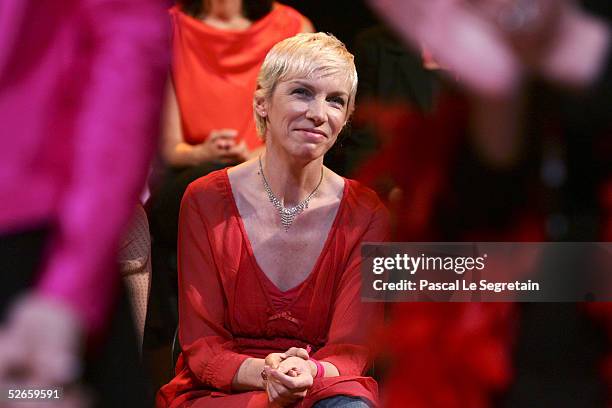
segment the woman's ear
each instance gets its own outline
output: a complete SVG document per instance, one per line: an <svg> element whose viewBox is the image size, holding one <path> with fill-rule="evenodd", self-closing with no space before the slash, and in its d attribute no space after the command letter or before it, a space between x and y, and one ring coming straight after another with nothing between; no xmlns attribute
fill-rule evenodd
<svg viewBox="0 0 612 408"><path fill-rule="evenodd" d="M254 99L254 108L257 113L260 117L265 118L267 117L267 98L265 98L264 92L260 89L255 92Z"/></svg>

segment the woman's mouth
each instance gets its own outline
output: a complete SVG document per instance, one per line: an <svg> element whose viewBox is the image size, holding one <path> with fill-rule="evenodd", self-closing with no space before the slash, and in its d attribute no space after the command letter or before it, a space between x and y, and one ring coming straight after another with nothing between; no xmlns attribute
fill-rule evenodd
<svg viewBox="0 0 612 408"><path fill-rule="evenodd" d="M314 141L320 141L326 139L327 139L327 135L322 131L318 129L308 128L302 128L300 129L296 129L300 132L308 139L310 139Z"/></svg>

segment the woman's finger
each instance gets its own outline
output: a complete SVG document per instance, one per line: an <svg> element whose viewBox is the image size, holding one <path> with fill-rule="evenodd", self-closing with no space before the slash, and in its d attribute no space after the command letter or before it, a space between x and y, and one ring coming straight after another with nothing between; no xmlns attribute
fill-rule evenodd
<svg viewBox="0 0 612 408"><path fill-rule="evenodd" d="M231 139L235 139L238 135L238 131L234 129L216 129L211 131L209 134L209 140L213 141L220 138Z"/></svg>
<svg viewBox="0 0 612 408"><path fill-rule="evenodd" d="M295 395L289 390L288 390L283 386L279 383L274 381L269 381L268 384L269 390L268 392L269 400L274 407L282 407L290 404L296 401L300 396Z"/></svg>
<svg viewBox="0 0 612 408"><path fill-rule="evenodd" d="M275 369L278 368L279 364L286 358L286 355L277 353L272 353L267 356L266 357L264 361L265 365Z"/></svg>
<svg viewBox="0 0 612 408"><path fill-rule="evenodd" d="M215 147L223 150L227 150L235 146L235 142L233 139L221 138L220 137L211 140L210 143L212 143Z"/></svg>
<svg viewBox="0 0 612 408"><path fill-rule="evenodd" d="M268 397L269 402L273 402L278 399L278 393L273 385L269 380L266 384L266 390Z"/></svg>
<svg viewBox="0 0 612 408"><path fill-rule="evenodd" d="M228 151L227 155L238 156L243 156L247 149L246 143L243 139L239 144L232 146L231 147Z"/></svg>
<svg viewBox="0 0 612 408"><path fill-rule="evenodd" d="M307 350L303 348L293 347L291 347L286 353L287 355L299 357L304 359L307 360L309 359L309 354Z"/></svg>
<svg viewBox="0 0 612 408"><path fill-rule="evenodd" d="M270 370L269 374L269 378L278 381L282 385L288 389L294 391L301 391L309 388L312 386L313 382L312 376L302 373L296 377L292 377L281 372L277 370Z"/></svg>
<svg viewBox="0 0 612 408"><path fill-rule="evenodd" d="M298 399L303 398L304 394L293 391L288 389L278 382L273 381L269 384L272 388L275 395L273 401L279 406L286 406L291 404L297 401Z"/></svg>

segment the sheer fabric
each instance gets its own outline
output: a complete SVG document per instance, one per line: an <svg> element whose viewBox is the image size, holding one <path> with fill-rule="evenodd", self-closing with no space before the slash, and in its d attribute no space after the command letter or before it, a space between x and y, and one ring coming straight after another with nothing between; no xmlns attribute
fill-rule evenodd
<svg viewBox="0 0 612 408"><path fill-rule="evenodd" d="M232 394L231 382L242 362L249 357L262 358L272 352L282 352L293 346L312 345L314 358L335 364L341 376L317 379L300 406L309 407L318 400L340 394L364 398L375 402L377 398L377 383L371 378L362 376L369 364L369 352L364 342L369 323L382 315L380 304L362 303L360 299L360 243L381 241L387 238L388 220L386 211L375 193L352 180L346 179L341 204L322 251L312 271L301 284L285 292L280 291L258 266L235 203L226 170L220 170L200 179L189 185L182 202L179 236L179 302L180 314L179 337L183 351L177 363L175 378L159 391L156 407L267 406L267 395L262 391ZM187 401L193 401L193 405L182 405Z"/></svg>

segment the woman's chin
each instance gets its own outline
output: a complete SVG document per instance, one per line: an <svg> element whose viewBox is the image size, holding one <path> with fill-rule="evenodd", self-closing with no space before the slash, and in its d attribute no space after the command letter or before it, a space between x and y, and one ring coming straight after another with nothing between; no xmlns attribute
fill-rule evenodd
<svg viewBox="0 0 612 408"><path fill-rule="evenodd" d="M311 161L322 157L326 153L328 149L323 148L320 144L314 145L316 144L306 144L298 147L292 151L292 155L296 160L305 161Z"/></svg>

